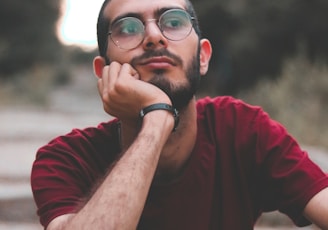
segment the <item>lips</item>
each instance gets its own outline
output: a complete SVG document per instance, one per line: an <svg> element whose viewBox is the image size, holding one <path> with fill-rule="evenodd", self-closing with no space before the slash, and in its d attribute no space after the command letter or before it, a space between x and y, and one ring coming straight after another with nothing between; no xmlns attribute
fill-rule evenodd
<svg viewBox="0 0 328 230"><path fill-rule="evenodd" d="M175 62L171 59L167 57L163 56L159 56L155 57L152 57L144 60L140 62L140 65L156 67L174 66L176 66Z"/></svg>

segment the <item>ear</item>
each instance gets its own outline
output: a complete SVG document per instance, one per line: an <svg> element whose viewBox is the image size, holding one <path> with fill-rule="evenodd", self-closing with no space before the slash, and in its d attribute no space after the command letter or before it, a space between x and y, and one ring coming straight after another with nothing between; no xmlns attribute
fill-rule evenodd
<svg viewBox="0 0 328 230"><path fill-rule="evenodd" d="M210 41L206 39L201 39L200 42L200 73L201 75L205 75L207 73L212 53L212 47Z"/></svg>
<svg viewBox="0 0 328 230"><path fill-rule="evenodd" d="M104 68L106 64L106 62L104 58L100 56L96 56L93 61L93 67L95 75L99 78L102 78L103 67Z"/></svg>

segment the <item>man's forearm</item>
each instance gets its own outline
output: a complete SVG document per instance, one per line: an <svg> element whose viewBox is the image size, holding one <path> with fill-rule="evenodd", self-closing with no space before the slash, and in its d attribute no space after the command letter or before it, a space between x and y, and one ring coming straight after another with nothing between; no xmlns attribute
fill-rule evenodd
<svg viewBox="0 0 328 230"><path fill-rule="evenodd" d="M75 215L67 221L64 229L135 229L139 221L158 162L161 150L167 139L172 129L173 119L170 114L164 111L156 112L166 120L169 124L159 123L158 116L146 117L148 123L141 131L136 139L116 164L100 186L83 208Z"/></svg>
<svg viewBox="0 0 328 230"><path fill-rule="evenodd" d="M304 213L307 218L312 222L324 230L328 230L328 217L327 219L328 213L328 188L325 188L313 197L308 203L305 208Z"/></svg>

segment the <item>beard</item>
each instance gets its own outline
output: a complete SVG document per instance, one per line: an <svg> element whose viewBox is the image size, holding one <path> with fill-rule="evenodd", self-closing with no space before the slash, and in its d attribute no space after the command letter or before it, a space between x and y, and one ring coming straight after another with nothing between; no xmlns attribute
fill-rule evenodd
<svg viewBox="0 0 328 230"><path fill-rule="evenodd" d="M194 96L199 86L200 80L199 59L199 55L196 55L186 67L185 73L187 81L183 84L176 85L170 82L164 75L164 71L157 71L149 82L150 83L156 86L166 93L169 97L172 103L172 106L179 111L185 108L189 103Z"/></svg>
<svg viewBox="0 0 328 230"><path fill-rule="evenodd" d="M198 46L197 52L186 66L185 71L186 83L182 84L174 84L168 80L165 76L165 71L161 70L155 71L153 76L148 82L156 86L166 93L170 99L174 108L180 110L186 107L194 96L199 86L200 80L200 46ZM181 66L183 66L183 62L181 58L171 53L165 49L160 50L150 50L145 53L139 57L134 58L131 63L133 65L140 60L154 56L167 56L173 59L177 63Z"/></svg>
<svg viewBox="0 0 328 230"><path fill-rule="evenodd" d="M161 89L165 93L167 94L171 101L173 107L179 111L185 108L193 98L199 86L200 80L200 44L198 44L197 51L196 53L190 61L185 67L185 74L186 82L183 84L175 84L171 82L165 76L165 70L160 70L154 71L152 78L147 82L154 85ZM159 56L166 56L174 60L178 65L184 67L182 59L178 56L173 54L164 48L160 50L149 50L144 53L140 56L136 57L132 59L131 64L133 67L139 62L144 59Z"/></svg>

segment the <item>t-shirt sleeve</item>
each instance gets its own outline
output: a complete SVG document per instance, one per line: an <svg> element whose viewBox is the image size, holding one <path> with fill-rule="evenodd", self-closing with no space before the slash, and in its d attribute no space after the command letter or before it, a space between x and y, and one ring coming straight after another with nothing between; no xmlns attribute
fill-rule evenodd
<svg viewBox="0 0 328 230"><path fill-rule="evenodd" d="M220 166L225 170L232 173L225 175L232 178L233 182L228 182L237 184L236 187L241 186L246 192L239 194L240 198L249 201L250 210L256 215L262 212L267 212L277 210L287 215L293 220L296 225L301 226L310 224L303 215L303 211L306 205L313 196L328 186L328 177L316 164L311 161L307 153L300 148L299 144L295 140L280 123L270 118L268 114L259 107L246 104L242 101L229 97L218 97L214 99L207 98L198 103L198 109L200 112L200 118L206 114L209 127L214 127L216 141L220 154Z"/></svg>
<svg viewBox="0 0 328 230"><path fill-rule="evenodd" d="M54 218L64 214L75 213L80 203L80 199L85 196L84 186L82 186L79 178L80 176L77 169L79 164L70 151L74 151L68 145L63 143L63 138L57 138L47 145L39 149L37 153L37 156L32 168L31 179L31 184L34 197L38 209L37 212L40 217L40 222L45 228Z"/></svg>
<svg viewBox="0 0 328 230"><path fill-rule="evenodd" d="M32 169L31 176L31 183L33 194L37 207L37 214L39 215L41 224L45 227L55 218L62 215L77 212L82 206L94 188L95 184L99 184L106 172L110 164L116 157L118 150L117 146L110 143L117 143L114 138L95 128L83 130L74 130L67 135L58 137L38 150Z"/></svg>
<svg viewBox="0 0 328 230"><path fill-rule="evenodd" d="M286 129L279 123L269 118L267 114L259 109L257 116L257 122L254 124L257 134L256 150L256 159L260 164L261 174L260 172L261 183L263 183L261 200L264 205L264 209L269 210L277 209L291 218L297 226L304 226L311 223L303 217L303 211L306 205L312 197L320 191L328 186L328 177L309 157L307 153L301 149L299 145L291 135L287 133Z"/></svg>

